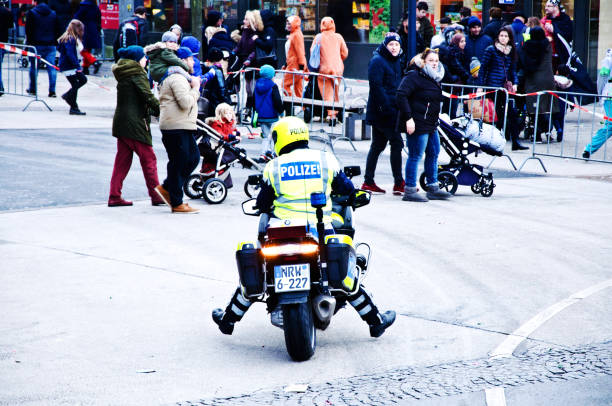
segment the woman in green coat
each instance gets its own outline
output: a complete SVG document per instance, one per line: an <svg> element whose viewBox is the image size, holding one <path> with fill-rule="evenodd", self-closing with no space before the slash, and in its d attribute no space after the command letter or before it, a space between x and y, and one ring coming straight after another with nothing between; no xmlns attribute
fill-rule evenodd
<svg viewBox="0 0 612 406"><path fill-rule="evenodd" d="M155 191L155 187L159 185L157 170L157 161L152 145L152 139L150 125L150 115L159 116L159 102L151 92L145 68L147 60L142 47L135 45L118 49L119 61L112 66L112 71L117 81L117 104L113 120L112 135L117 138L117 150L110 185L110 191L108 203L108 207L131 206L133 202L124 200L121 194L123 182L130 169L134 152L139 157L149 195L154 206L165 204Z"/></svg>

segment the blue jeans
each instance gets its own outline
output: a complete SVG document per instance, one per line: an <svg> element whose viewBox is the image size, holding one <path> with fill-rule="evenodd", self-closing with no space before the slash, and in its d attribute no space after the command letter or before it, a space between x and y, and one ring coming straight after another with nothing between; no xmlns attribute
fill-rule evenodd
<svg viewBox="0 0 612 406"><path fill-rule="evenodd" d="M405 172L405 181L407 187L416 187L419 162L425 152L425 158L424 165L427 185L438 185L438 166L437 162L440 149L440 145L438 132L434 131L433 133L416 135L408 135L406 143L409 151L409 155L407 160Z"/></svg>
<svg viewBox="0 0 612 406"><path fill-rule="evenodd" d="M35 47L39 56L47 61L52 64L55 64L56 52L56 46L49 46L37 45ZM29 88L31 92L36 92L36 77L35 58L29 57L30 68L29 72L30 82ZM57 72L55 68L52 67L47 64L46 68L49 78L49 93L55 93Z"/></svg>

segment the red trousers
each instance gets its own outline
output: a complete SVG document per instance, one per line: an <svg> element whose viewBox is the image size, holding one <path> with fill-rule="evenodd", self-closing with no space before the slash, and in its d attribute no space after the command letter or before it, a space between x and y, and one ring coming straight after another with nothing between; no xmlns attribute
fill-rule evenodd
<svg viewBox="0 0 612 406"><path fill-rule="evenodd" d="M146 144L129 138L117 138L117 150L110 185L109 201L118 200L122 198L121 193L123 182L127 175L131 166L134 152L139 157L149 195L155 203L160 200L154 189L159 183L157 171L157 162L153 147Z"/></svg>
<svg viewBox="0 0 612 406"><path fill-rule="evenodd" d="M91 54L91 50L87 49L82 49L81 54L82 58L83 56L82 63L83 68L87 68L95 63L98 60Z"/></svg>

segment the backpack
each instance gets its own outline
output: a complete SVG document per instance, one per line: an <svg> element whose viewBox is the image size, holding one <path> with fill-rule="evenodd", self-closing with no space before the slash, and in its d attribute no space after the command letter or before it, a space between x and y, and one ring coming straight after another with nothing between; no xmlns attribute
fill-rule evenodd
<svg viewBox="0 0 612 406"><path fill-rule="evenodd" d="M320 65L320 33L315 39L314 47L313 47L309 57L308 66L309 70L313 72L318 72Z"/></svg>
<svg viewBox="0 0 612 406"><path fill-rule="evenodd" d="M137 18L131 20L123 21L119 34L119 48L123 48L132 45L138 45L139 27Z"/></svg>

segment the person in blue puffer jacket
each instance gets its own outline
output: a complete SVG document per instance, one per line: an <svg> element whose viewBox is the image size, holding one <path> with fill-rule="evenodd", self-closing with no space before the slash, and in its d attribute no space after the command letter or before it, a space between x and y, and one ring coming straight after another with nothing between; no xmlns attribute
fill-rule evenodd
<svg viewBox="0 0 612 406"><path fill-rule="evenodd" d="M277 122L284 109L282 100L278 86L274 83L273 79L275 74L274 68L269 65L263 65L260 70L260 78L256 81L254 95L255 110L257 114L257 124L261 127L263 140L261 148L261 154L259 161L263 163L274 157L274 142L270 136L271 129L274 123Z"/></svg>
<svg viewBox="0 0 612 406"><path fill-rule="evenodd" d="M501 28L493 45L486 48L481 61L481 68L479 74L479 81L481 85L489 87L504 88L507 82L512 84L512 90L508 90L516 93L518 84L517 67L517 54L511 26L506 26ZM507 93L503 91L498 91L495 93L489 94L485 97L495 101L495 108L497 119L497 127L502 130L504 123L503 116L507 113L506 128L506 139L510 138L512 141L512 151L528 149L520 144L518 140L520 130L518 120L518 111L516 107L515 100L511 98L506 103L507 97Z"/></svg>

